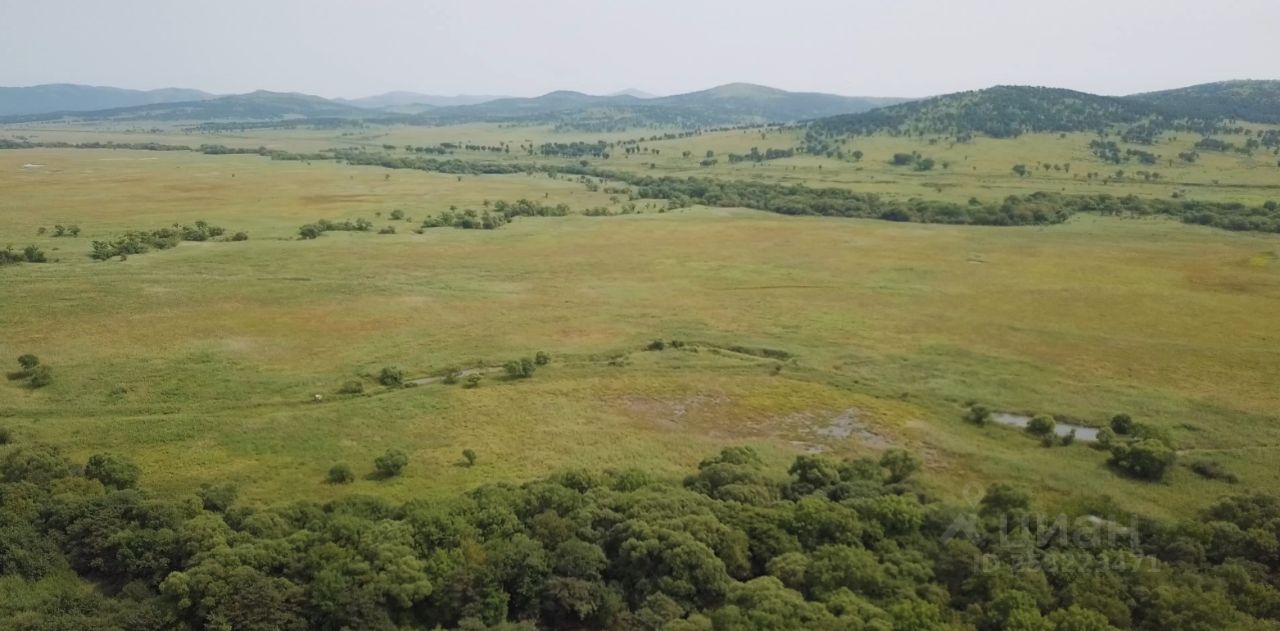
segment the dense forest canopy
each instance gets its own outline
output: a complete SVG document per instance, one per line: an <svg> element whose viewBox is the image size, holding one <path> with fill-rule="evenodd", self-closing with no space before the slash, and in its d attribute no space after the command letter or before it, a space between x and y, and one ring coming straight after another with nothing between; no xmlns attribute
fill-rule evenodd
<svg viewBox="0 0 1280 631"><path fill-rule="evenodd" d="M193 497L163 498L136 488L146 474L123 458L101 453L76 466L52 448L36 444L14 447L0 462L0 584L13 597L0 600L0 617L10 629L234 629L238 630L450 628L469 629L611 629L685 631L798 630L990 630L1052 631L1274 629L1280 624L1280 501L1264 494L1223 499L1194 520L1164 524L1121 515L1104 502L1077 515L1042 515L1022 490L997 483L970 507L942 503L913 477L922 463L906 450L841 461L800 455L787 471L772 470L748 447L727 448L680 483L661 481L641 470L569 471L523 485L495 484L443 501L412 500L400 505L357 494L325 504L303 503L267 509L239 505L232 486L209 486ZM352 477L345 467L330 481L339 485ZM73 578L78 575L101 589L87 590Z"/></svg>

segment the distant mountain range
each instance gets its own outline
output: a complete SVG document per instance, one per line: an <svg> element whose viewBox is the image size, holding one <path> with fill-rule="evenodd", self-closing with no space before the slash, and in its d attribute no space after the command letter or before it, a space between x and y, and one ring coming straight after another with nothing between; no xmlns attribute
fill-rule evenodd
<svg viewBox="0 0 1280 631"><path fill-rule="evenodd" d="M146 91L72 84L48 84L26 87L0 87L0 116L7 116L68 111L88 111L181 101L197 101L209 98L214 95L198 90L171 88Z"/></svg>
<svg viewBox="0 0 1280 631"><path fill-rule="evenodd" d="M0 122L32 122L63 119L94 120L272 120L284 118L350 118L436 124L487 121L518 121L564 123L607 119L635 125L674 125L699 126L792 121L863 111L905 99L841 96L818 93L792 92L738 82L698 92L656 98L634 89L610 95L591 95L579 92L558 91L531 98L466 95L448 97L406 92L394 92L355 100L330 99L302 94L261 91L239 95L215 96L200 92L188 94L135 93L135 99L150 98L141 102L115 102L100 108L102 87L70 86L79 90L59 99L45 99L39 107L30 95L41 92L46 86L4 89L10 92L0 96Z"/></svg>
<svg viewBox="0 0 1280 631"><path fill-rule="evenodd" d="M436 96L410 92L394 92L358 99L329 99L303 94L262 91L221 97L193 90L140 91L69 85L0 88L0 123L72 120L276 121L286 119L352 119L373 123L444 124L483 122L541 123L582 130L603 130L648 126L698 127L807 121L814 133L830 135L882 132L980 134L1003 138L1023 133L1083 131L1143 123L1196 129L1223 121L1280 122L1280 81L1226 81L1122 97L1104 96L1057 88L1022 86L1001 86L916 100L794 92L745 83L733 83L701 91L657 97L632 89L605 96L562 90L531 98L478 95Z"/></svg>

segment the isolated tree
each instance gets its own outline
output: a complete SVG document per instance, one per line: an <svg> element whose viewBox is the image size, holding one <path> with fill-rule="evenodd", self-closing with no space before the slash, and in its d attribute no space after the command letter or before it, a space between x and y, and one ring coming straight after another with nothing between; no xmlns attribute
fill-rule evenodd
<svg viewBox="0 0 1280 631"><path fill-rule="evenodd" d="M385 478L393 477L399 475L408 463L408 457L406 453L397 449L391 449L375 459L375 469L379 476Z"/></svg>
<svg viewBox="0 0 1280 631"><path fill-rule="evenodd" d="M319 226L315 224L307 224L299 227L299 234L300 238L305 240L310 239L316 239L323 233L323 229Z"/></svg>
<svg viewBox="0 0 1280 631"><path fill-rule="evenodd" d="M339 463L332 466L329 470L327 475L327 479L330 484L346 484L354 481L355 476L351 468L346 463Z"/></svg>
<svg viewBox="0 0 1280 631"><path fill-rule="evenodd" d="M1028 175L1028 170L1025 164L1017 164L1012 167L1012 171L1016 174L1021 177Z"/></svg>
<svg viewBox="0 0 1280 631"><path fill-rule="evenodd" d="M543 351L538 351L535 355L534 360L536 365L540 366L544 366L550 363L551 359L550 355Z"/></svg>
<svg viewBox="0 0 1280 631"><path fill-rule="evenodd" d="M474 466L478 458L477 454L474 450L470 449L463 449L462 454L463 458L467 466Z"/></svg>

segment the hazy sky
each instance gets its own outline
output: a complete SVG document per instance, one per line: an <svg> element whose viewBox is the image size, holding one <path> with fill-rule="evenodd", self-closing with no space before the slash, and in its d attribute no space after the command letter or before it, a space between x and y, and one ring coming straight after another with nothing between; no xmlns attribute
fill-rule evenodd
<svg viewBox="0 0 1280 631"><path fill-rule="evenodd" d="M1280 0L456 0L0 0L0 86L68 82L137 88L188 87L222 93L266 89L349 97L398 90L443 94L464 93L534 95L561 88L602 94L632 87L663 95L737 81L854 95L920 96L1005 83L1049 85L1110 94L1121 94L1231 78L1280 78Z"/></svg>

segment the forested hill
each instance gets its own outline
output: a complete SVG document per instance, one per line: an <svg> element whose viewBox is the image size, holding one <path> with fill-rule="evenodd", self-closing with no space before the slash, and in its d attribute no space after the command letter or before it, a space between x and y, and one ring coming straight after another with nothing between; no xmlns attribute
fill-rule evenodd
<svg viewBox="0 0 1280 631"><path fill-rule="evenodd" d="M863 113L830 117L813 121L809 128L819 133L833 135L886 133L897 134L929 134L984 135L998 138L1013 137L1024 133L1092 131L1116 125L1137 123L1156 114L1154 108L1141 102L1056 88L1021 86L997 86L988 89L956 93L884 107Z"/></svg>
<svg viewBox="0 0 1280 631"><path fill-rule="evenodd" d="M1194 119L1218 119L1280 124L1280 80L1239 80L1203 84L1177 89L1138 94L1127 97L1127 100L1148 104L1169 116Z"/></svg>
<svg viewBox="0 0 1280 631"><path fill-rule="evenodd" d="M922 461L905 450L887 450L881 457L840 460L800 455L786 472L766 467L751 448L733 447L705 461L680 485L635 469L605 473L570 471L527 484L486 486L454 498L415 499L400 505L356 493L323 505L306 502L266 509L237 504L234 486L210 486L189 497L160 497L137 489L139 467L117 456L97 454L80 467L49 446L31 444L9 449L0 466L0 628L29 630L82 629L134 631L235 629L249 631L460 629L470 631L600 630L605 631L1115 631L1275 630L1280 616L1279 502L1270 495L1250 495L1221 500L1197 518L1178 523L1155 523L1127 516L1099 501L1089 515L1038 514L1025 491L997 483L969 507L943 504L913 477ZM351 480L350 468L329 476L333 484Z"/></svg>

